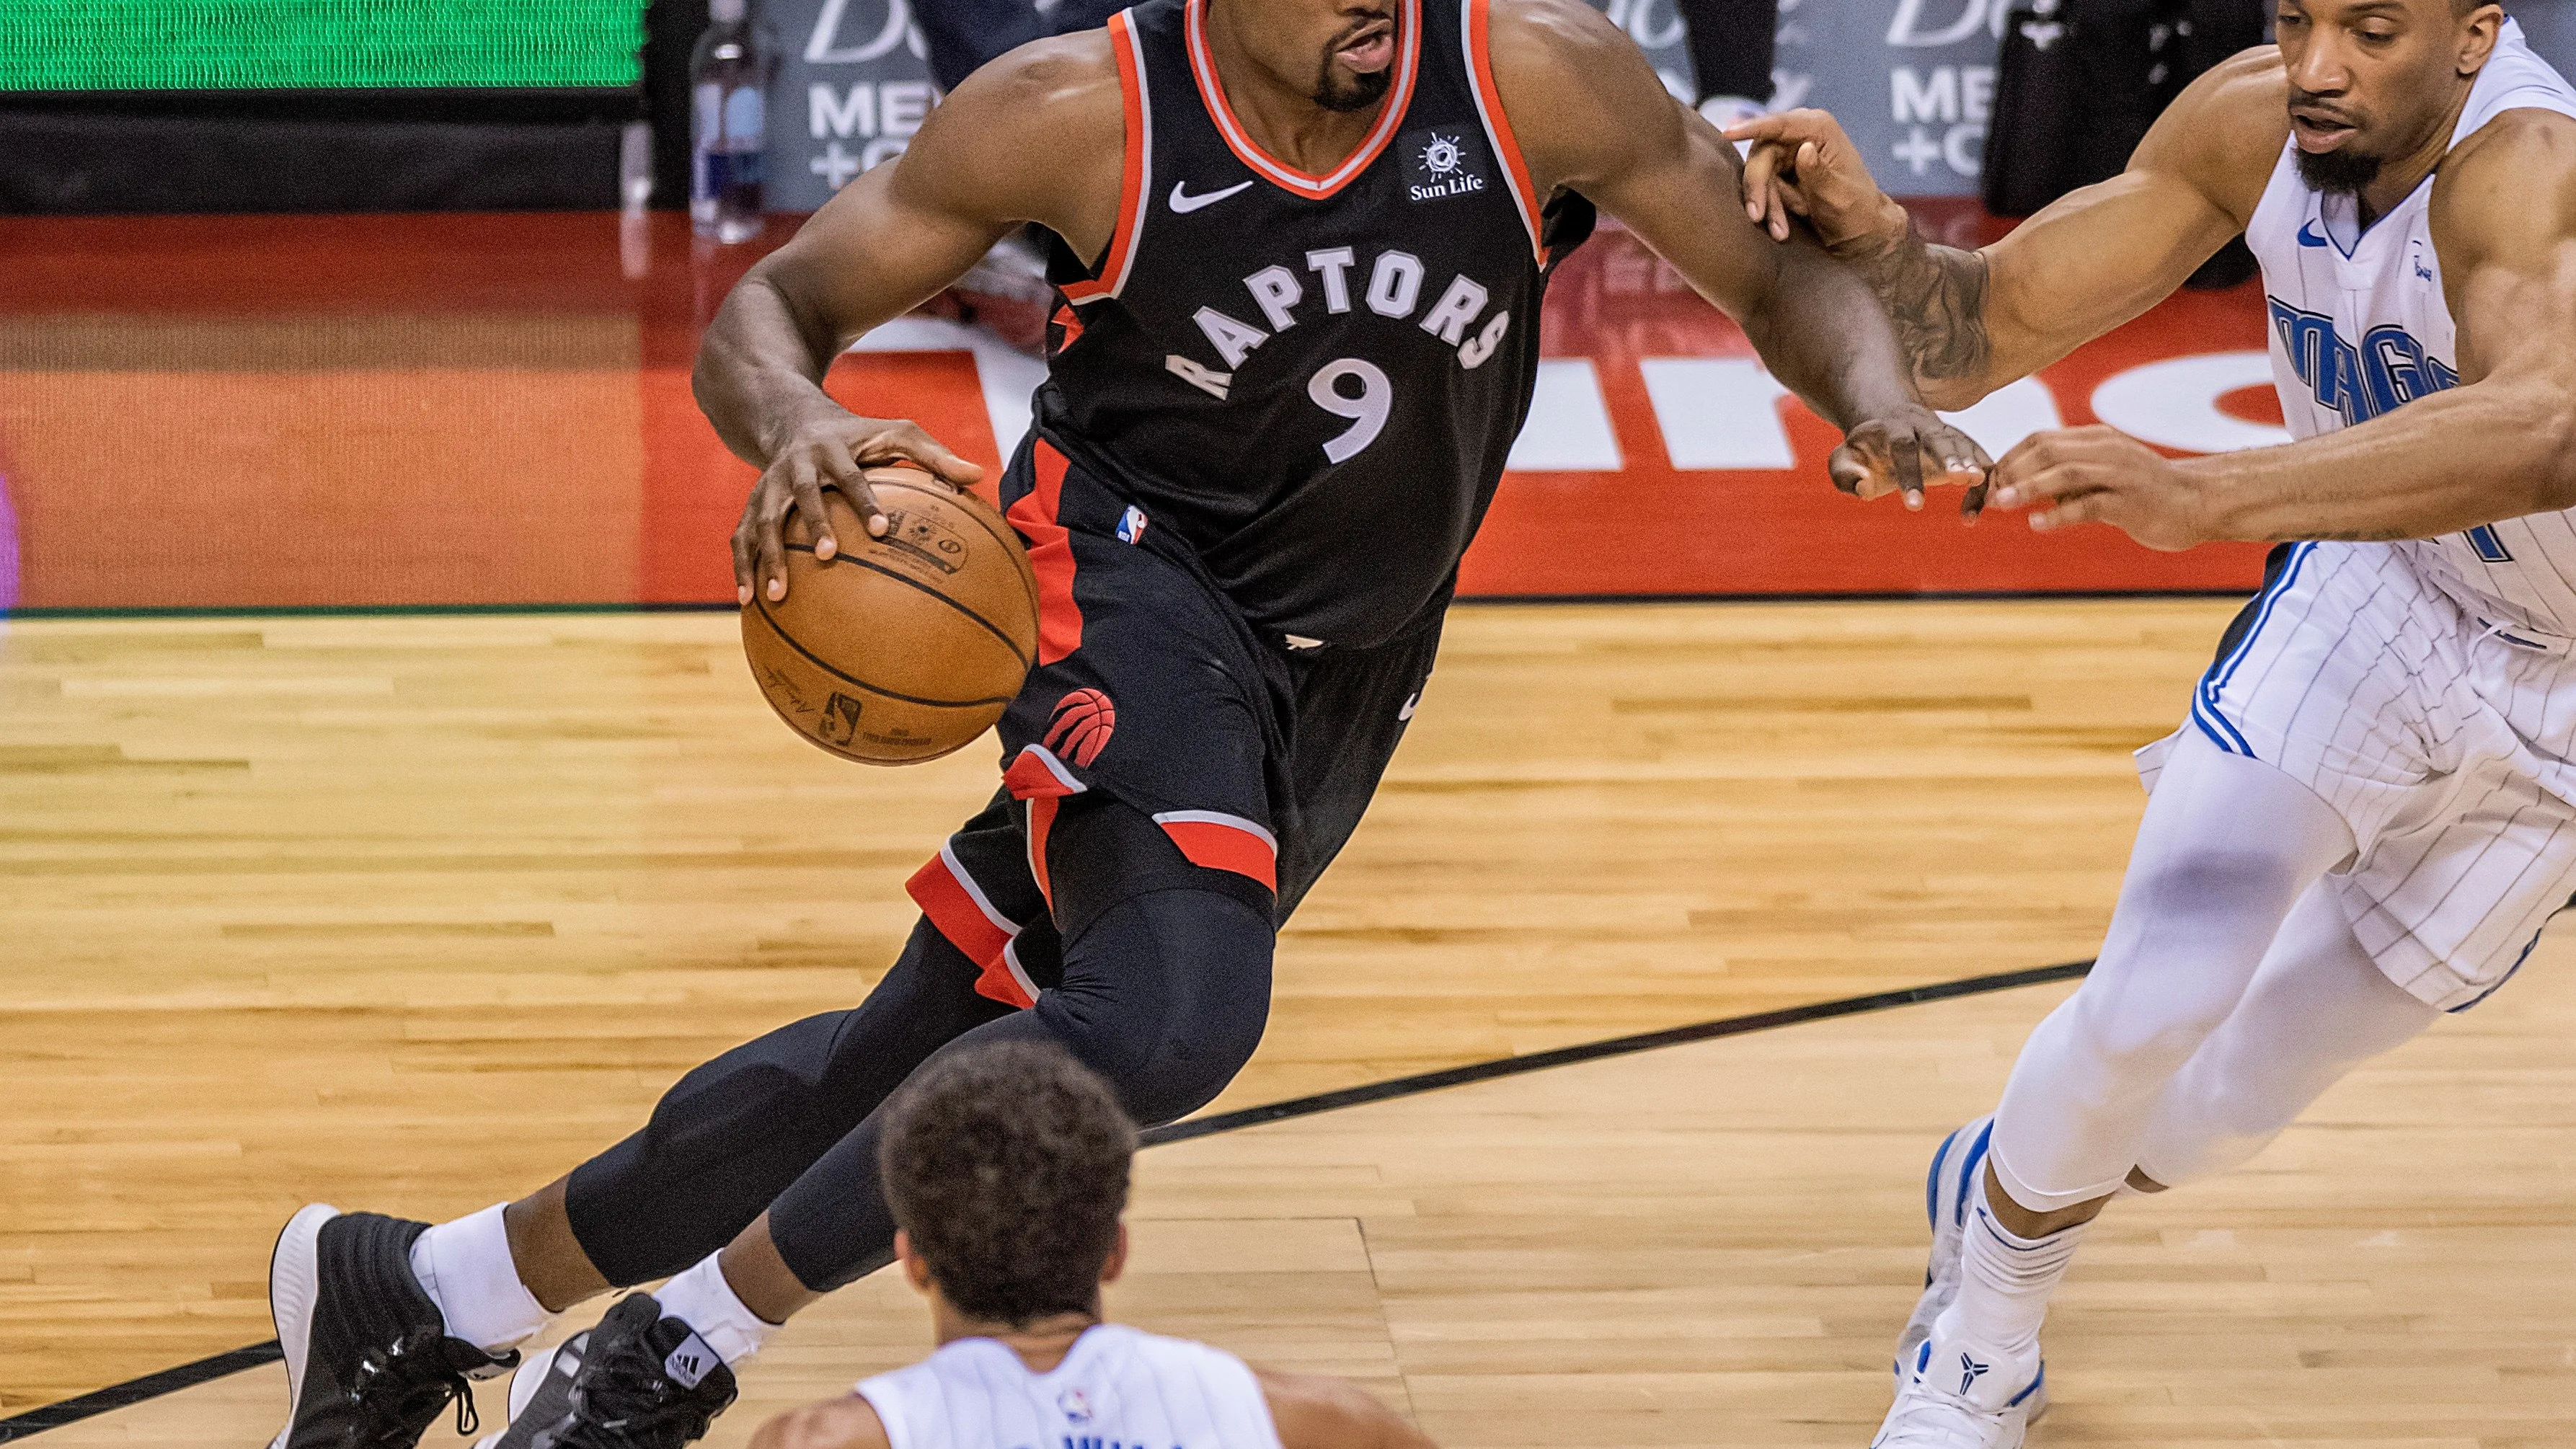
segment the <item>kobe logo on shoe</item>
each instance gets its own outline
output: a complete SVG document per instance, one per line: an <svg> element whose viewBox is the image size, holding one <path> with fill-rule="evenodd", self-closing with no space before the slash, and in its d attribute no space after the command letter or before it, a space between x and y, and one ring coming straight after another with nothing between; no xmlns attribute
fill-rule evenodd
<svg viewBox="0 0 2576 1449"><path fill-rule="evenodd" d="M1967 1395L1976 1379L1988 1372L1991 1365L1977 1362L1966 1351L1959 1354L1961 1373L1961 1379L1958 1392L1963 1397Z"/></svg>

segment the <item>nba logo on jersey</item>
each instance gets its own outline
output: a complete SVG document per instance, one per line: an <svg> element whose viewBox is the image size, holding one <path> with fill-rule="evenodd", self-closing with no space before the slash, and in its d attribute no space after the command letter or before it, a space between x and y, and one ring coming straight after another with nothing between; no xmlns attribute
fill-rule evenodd
<svg viewBox="0 0 2576 1449"><path fill-rule="evenodd" d="M1415 203L1483 192L1487 187L1486 153L1479 138L1469 135L1465 128L1431 128L1409 132L1398 142L1408 197Z"/></svg>
<svg viewBox="0 0 2576 1449"><path fill-rule="evenodd" d="M1148 517L1140 507L1130 505L1124 511L1116 527L1115 534L1120 541L1133 545L1140 541L1148 526Z"/></svg>
<svg viewBox="0 0 2576 1449"><path fill-rule="evenodd" d="M1059 1397L1058 1406L1068 1423L1075 1425L1086 1425L1092 1417L1090 1405L1086 1394L1080 1387L1068 1387Z"/></svg>

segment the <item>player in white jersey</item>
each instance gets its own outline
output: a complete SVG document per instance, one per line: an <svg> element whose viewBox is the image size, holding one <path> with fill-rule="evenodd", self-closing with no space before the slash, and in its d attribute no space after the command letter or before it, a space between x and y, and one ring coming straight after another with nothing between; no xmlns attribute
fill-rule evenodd
<svg viewBox="0 0 2576 1449"><path fill-rule="evenodd" d="M1336 1379L1259 1371L1221 1349L1102 1322L1101 1287L1119 1276L1128 1250L1124 1214L1136 1132L1107 1085L1054 1046L1012 1043L949 1054L922 1069L897 1096L878 1151L901 1269L930 1302L938 1350L916 1365L862 1381L853 1393L776 1417L753 1438L753 1449L1419 1449L1431 1441L1362 1390Z"/></svg>
<svg viewBox="0 0 2576 1449"><path fill-rule="evenodd" d="M2029 508L2036 528L2106 521L2161 549L2220 539L2280 540L2264 590L2230 628L2176 735L2141 753L2152 794L2099 964L2024 1047L1998 1110L1941 1144L1931 1174L1934 1261L1899 1348L1897 1397L1876 1442L1885 1449L2003 1449L2046 1402L2038 1336L2047 1303L2086 1225L2113 1195L2162 1190L2245 1162L2337 1077L2499 986L2576 883L2576 394L2576 91L2530 51L2499 6L2470 0L2278 0L2276 46L2245 52L2195 83L2162 117L2121 176L2067 196L1981 252L1928 246L1875 186L1830 116L1802 111L1730 129L1755 145L1746 175L1747 210L1785 239L1796 214L1874 277L1936 406L1958 409L2147 309L2241 229L2262 264L2280 400L2297 440L2283 447L2177 462L2105 427L2048 432L2015 448L1967 503Z"/></svg>

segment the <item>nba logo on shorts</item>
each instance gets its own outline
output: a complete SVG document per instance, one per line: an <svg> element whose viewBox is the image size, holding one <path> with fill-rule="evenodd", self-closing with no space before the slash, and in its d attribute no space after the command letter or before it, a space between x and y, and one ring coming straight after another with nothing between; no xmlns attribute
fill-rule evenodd
<svg viewBox="0 0 2576 1449"><path fill-rule="evenodd" d="M1116 528L1116 536L1120 541L1133 545L1140 541L1148 525L1148 517L1141 508L1131 505L1125 509Z"/></svg>

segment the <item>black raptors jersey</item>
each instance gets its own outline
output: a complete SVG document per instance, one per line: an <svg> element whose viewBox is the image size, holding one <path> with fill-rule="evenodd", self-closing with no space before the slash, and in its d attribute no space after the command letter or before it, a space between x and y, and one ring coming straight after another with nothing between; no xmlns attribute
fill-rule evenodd
<svg viewBox="0 0 2576 1449"><path fill-rule="evenodd" d="M1496 95L1486 59L1486 0L1401 0L1391 85L1375 128L1330 175L1305 174L1263 153L1230 112L1205 38L1205 0L1151 0L1114 17L1109 27L1127 103L1125 175L1118 231L1096 271L1058 245L1054 276L1069 305L1058 311L1049 379L1038 395L1037 425L1048 439L1129 497L1135 523L1179 537L1254 625L1284 635L1360 647L1393 637L1445 602L1459 559L1487 508L1529 405L1539 357L1539 309L1549 263L1589 232L1592 211L1577 197L1542 209Z"/></svg>

